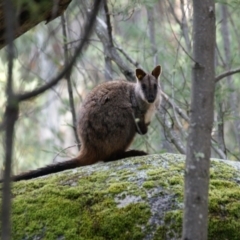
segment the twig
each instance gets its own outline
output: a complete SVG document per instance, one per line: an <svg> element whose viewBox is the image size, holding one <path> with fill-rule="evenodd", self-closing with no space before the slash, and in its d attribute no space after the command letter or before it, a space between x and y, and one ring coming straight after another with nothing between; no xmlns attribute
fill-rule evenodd
<svg viewBox="0 0 240 240"><path fill-rule="evenodd" d="M73 147L78 146L79 150L81 145L82 144L74 144L76 145L69 146L59 151L54 157L52 161L55 162L55 159L58 158L56 157L60 155L60 153L61 153L68 149Z"/></svg>

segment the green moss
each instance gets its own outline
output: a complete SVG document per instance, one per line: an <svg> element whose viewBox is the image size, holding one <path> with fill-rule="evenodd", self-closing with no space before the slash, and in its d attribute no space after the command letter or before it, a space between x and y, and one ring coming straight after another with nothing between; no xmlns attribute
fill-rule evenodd
<svg viewBox="0 0 240 240"><path fill-rule="evenodd" d="M13 240L28 239L78 239L82 240L89 239L97 240L112 239L142 239L151 232L152 239L158 240L165 239L176 239L181 237L183 190L184 156L169 154L160 155L154 155L141 158L134 158L107 164L101 164L90 167L81 168L76 171L70 171L30 181L24 181L14 184L13 191ZM240 189L238 181L239 172L229 165L216 161L211 162L211 171L209 211L209 239L239 239L240 219ZM152 212L157 211L150 208L156 208L156 203L165 204L164 211L158 216L160 225L151 224Z"/></svg>
<svg viewBox="0 0 240 240"><path fill-rule="evenodd" d="M57 180L50 183L41 184L42 180L35 180L28 184L25 182L15 184L14 193L19 194L14 201L13 208L13 239L35 239L37 236L46 239L56 239L61 236L67 239L131 239L141 239L143 233L140 226L146 223L150 216L150 210L148 205L142 203L130 204L125 207L118 208L114 200L107 193L119 193L126 190L130 183L111 183L107 189L105 189L105 184L106 177L98 179L98 181L93 181L95 173L85 178L79 179L79 185L73 187L63 184L62 186Z"/></svg>
<svg viewBox="0 0 240 240"><path fill-rule="evenodd" d="M218 240L228 239L235 240L239 239L240 219L240 188L238 182L235 180L239 174L234 168L228 165L221 162L212 162L211 175L210 187L209 200L209 239L216 239L216 235Z"/></svg>
<svg viewBox="0 0 240 240"><path fill-rule="evenodd" d="M228 239L235 240L239 239L240 219L240 188L238 180L239 176L239 172L231 166L219 161L211 161L210 179L209 206L209 235L208 239L221 239L219 240ZM164 224L158 227L154 237L155 240L177 238L181 238L182 226L182 218L183 212L180 208L179 210L171 210L165 213ZM183 168L180 163L177 167L170 164L168 167L172 173L169 177L164 170L162 173L161 179L165 182L165 187L170 189L177 193L179 203L183 201ZM157 169L148 172L151 177L160 173Z"/></svg>
<svg viewBox="0 0 240 240"><path fill-rule="evenodd" d="M239 231L240 227L239 218L238 220L231 217L220 217L214 216L216 217L210 217L208 234L208 238L211 240L217 239L220 240L239 240Z"/></svg>
<svg viewBox="0 0 240 240"><path fill-rule="evenodd" d="M155 234L153 239L156 240L174 239L178 239L181 237L182 221L182 211L180 210L174 210L166 213L164 217L164 224L161 226L159 226Z"/></svg>
<svg viewBox="0 0 240 240"><path fill-rule="evenodd" d="M110 185L107 190L109 193L113 193L115 194L120 193L127 190L129 185L129 183L125 182L121 182L119 183L114 183L110 184Z"/></svg>
<svg viewBox="0 0 240 240"><path fill-rule="evenodd" d="M155 181L146 181L143 183L143 187L149 189L151 189L155 187L156 185L155 186Z"/></svg>

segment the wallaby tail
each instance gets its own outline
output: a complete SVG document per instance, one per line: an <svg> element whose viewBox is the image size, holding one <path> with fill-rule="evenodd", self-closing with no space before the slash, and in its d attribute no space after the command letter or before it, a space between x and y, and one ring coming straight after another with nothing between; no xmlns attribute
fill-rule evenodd
<svg viewBox="0 0 240 240"><path fill-rule="evenodd" d="M23 173L12 177L12 181L14 181L27 180L54 173L60 172L66 170L88 165L96 163L98 160L94 151L90 151L84 148L81 148L81 149L78 156L72 159L65 161L49 165L46 166L38 169ZM0 183L3 182L2 178L1 180L0 178Z"/></svg>
<svg viewBox="0 0 240 240"><path fill-rule="evenodd" d="M81 165L78 158L73 158L73 159L62 162L57 163L49 165L46 166L38 169L23 173L12 177L12 181L28 180L34 178L35 178L46 175L63 171L68 169L72 169L81 166Z"/></svg>
<svg viewBox="0 0 240 240"><path fill-rule="evenodd" d="M130 157L142 156L149 155L145 152L140 150L127 150L129 151L122 152L118 152L113 154L108 158L105 161L105 162L114 161Z"/></svg>

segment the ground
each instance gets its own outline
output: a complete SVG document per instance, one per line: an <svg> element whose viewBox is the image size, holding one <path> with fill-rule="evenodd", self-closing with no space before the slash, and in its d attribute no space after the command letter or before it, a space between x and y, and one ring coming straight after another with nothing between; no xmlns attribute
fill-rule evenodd
<svg viewBox="0 0 240 240"><path fill-rule="evenodd" d="M183 202L183 183L184 155L162 154L127 159L110 163L103 163L71 170L41 178L14 183L13 190L13 220L12 239L17 240L37 239L56 240L70 239L84 240L127 239L131 240L148 239L180 239ZM237 163L227 161L211 160L211 170L209 224L209 239L228 240L239 239L240 219L240 188L239 184L240 168Z"/></svg>

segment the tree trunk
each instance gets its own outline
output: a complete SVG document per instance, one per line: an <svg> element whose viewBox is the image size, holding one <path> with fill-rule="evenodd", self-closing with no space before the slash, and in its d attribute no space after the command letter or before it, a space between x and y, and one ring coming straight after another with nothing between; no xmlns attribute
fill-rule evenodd
<svg viewBox="0 0 240 240"><path fill-rule="evenodd" d="M191 106L191 116L189 134L187 145L187 153L185 175L185 187L184 191L185 197L184 201L185 207L183 223L183 239L194 240L207 240L208 214L208 196L209 174L211 138L211 133L213 121L214 95L214 90L215 86L214 79L214 61L215 39L215 8L213 0L193 0L193 58L195 61L192 71L192 83Z"/></svg>

